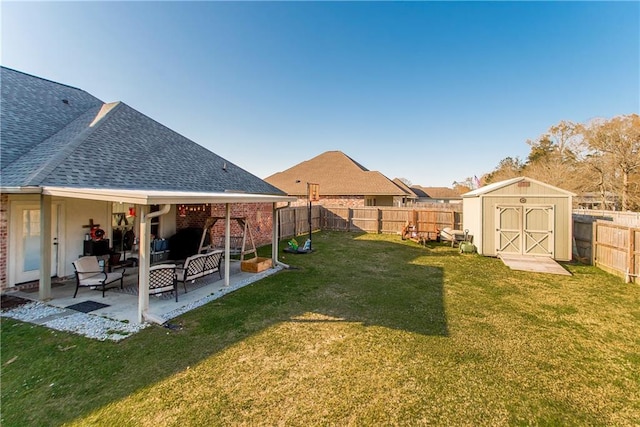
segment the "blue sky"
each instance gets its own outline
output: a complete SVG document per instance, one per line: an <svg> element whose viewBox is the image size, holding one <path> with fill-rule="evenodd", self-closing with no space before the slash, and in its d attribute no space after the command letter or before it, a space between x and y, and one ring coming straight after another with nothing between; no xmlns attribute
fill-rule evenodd
<svg viewBox="0 0 640 427"><path fill-rule="evenodd" d="M608 117L640 111L640 2L63 2L2 2L1 6L2 65L86 90L106 102L120 100L262 178L329 150L340 150L371 170L378 170L390 178L401 177L421 186L451 186L454 181L492 171L505 156L526 158L530 148L527 143L561 120L583 122L595 117Z"/></svg>

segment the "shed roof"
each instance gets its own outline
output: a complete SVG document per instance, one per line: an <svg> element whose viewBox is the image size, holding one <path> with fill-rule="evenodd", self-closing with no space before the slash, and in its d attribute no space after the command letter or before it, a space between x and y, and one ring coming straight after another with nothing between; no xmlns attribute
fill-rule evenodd
<svg viewBox="0 0 640 427"><path fill-rule="evenodd" d="M3 190L46 188L164 191L174 194L188 192L215 194L264 194L285 196L281 190L121 102L106 104L82 90L0 66L2 84L0 148L2 152L1 175Z"/></svg>
<svg viewBox="0 0 640 427"><path fill-rule="evenodd" d="M321 195L342 196L375 195L407 196L405 192L381 173L376 171L370 171L363 166L340 151L328 151L308 160L300 163L284 171L276 173L264 179L265 180L290 195L302 196L307 194L307 183L318 183Z"/></svg>
<svg viewBox="0 0 640 427"><path fill-rule="evenodd" d="M478 197L523 181L526 181L537 184L541 186L562 194L569 196L575 196L575 194L571 192L525 176L521 176L489 184L464 194L461 196L464 198Z"/></svg>

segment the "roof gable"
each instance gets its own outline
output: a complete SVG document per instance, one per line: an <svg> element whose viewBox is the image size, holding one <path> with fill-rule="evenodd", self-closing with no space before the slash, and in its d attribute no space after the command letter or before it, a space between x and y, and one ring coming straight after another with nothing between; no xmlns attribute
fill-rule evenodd
<svg viewBox="0 0 640 427"><path fill-rule="evenodd" d="M541 191L548 192L559 195L574 196L576 195L571 192L531 178L523 176L497 182L487 185L466 193L462 195L463 198L478 197L491 193L499 194L502 193L507 194L515 192L510 187L515 187L524 182L535 185L535 189L534 192L539 192Z"/></svg>
<svg viewBox="0 0 640 427"><path fill-rule="evenodd" d="M289 195L307 195L306 183L319 183L320 194L336 196L383 195L403 196L407 194L381 173L376 171L370 171L340 151L328 151L306 161L300 163L282 172L275 173L264 180L279 188Z"/></svg>
<svg viewBox="0 0 640 427"><path fill-rule="evenodd" d="M417 196L411 188L407 185L400 179L399 178L395 178L392 182L397 185L400 189L406 193L408 198L417 198Z"/></svg>
<svg viewBox="0 0 640 427"><path fill-rule="evenodd" d="M0 114L2 129L2 156L0 162L0 169L3 169L39 144L43 141L53 136L89 110L101 106L102 101L82 90L69 86L57 83L4 67L0 67L1 92Z"/></svg>

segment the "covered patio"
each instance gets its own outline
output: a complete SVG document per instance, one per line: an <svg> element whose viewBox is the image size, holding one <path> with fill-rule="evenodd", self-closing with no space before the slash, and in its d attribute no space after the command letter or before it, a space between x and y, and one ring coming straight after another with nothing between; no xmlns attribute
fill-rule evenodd
<svg viewBox="0 0 640 427"><path fill-rule="evenodd" d="M52 286L52 278L74 276L72 264L81 257L109 255L137 258L139 287L138 295L118 296L109 290L107 298L120 298L109 307L136 307L129 320L141 325L148 322L162 322L156 311L158 301L149 298L148 288L152 249L159 252L154 243L175 236L180 229L203 229L203 214L224 218L224 226L216 227L217 237L225 236L223 242L216 242L216 248L224 249L224 275L219 285L226 290L233 287L230 251L230 214L233 209L246 210L257 219L252 225L262 245L272 243L272 268L277 268L277 226L273 220L280 203L296 201L279 189L240 167L122 102L105 103L84 90L0 66L2 78L2 153L0 195L0 293L10 293L29 283L39 282L37 299L47 304L71 303ZM194 208L193 214L182 215L185 206ZM195 251L210 251L201 244ZM101 242L97 251L92 242ZM173 259L179 260L187 257L174 255ZM245 151L238 146L238 156Z"/></svg>
<svg viewBox="0 0 640 427"><path fill-rule="evenodd" d="M75 287L75 279L57 279L52 282L51 291L51 299L45 303L49 306L66 310L54 312L54 319L81 313L87 313L121 322L138 323L139 284L138 267L126 269L124 280L124 289L115 284L107 290L103 298L101 290L85 288L80 288L76 298L73 298ZM281 266L258 273L241 272L239 260L230 261L229 284L225 286L225 282L217 273L187 283L187 293L181 283L178 287L178 302L175 301L175 296L171 293L150 296L147 316L152 317L156 323L165 323L178 316L243 287L249 285L282 269ZM10 295L33 301L38 301L38 292L35 288L32 292L24 291L14 292ZM53 319L43 317L39 323L43 324Z"/></svg>
<svg viewBox="0 0 640 427"><path fill-rule="evenodd" d="M174 191L153 191L110 189L88 189L49 187L42 187L40 197L40 209L42 217L40 233L41 242L51 241L51 201L53 197L125 203L134 204L139 214L139 242L138 265L135 270L129 269L126 279L131 289L131 280L137 281L136 294L114 290L109 290L103 299L101 293L81 288L77 298L72 298L75 287L75 278L69 286L52 286L51 271L51 245L40 244L40 272L38 298L53 306L63 307L89 300L103 303L109 306L94 311L95 314L136 323L151 322L161 324L172 317L172 313L181 311L180 307L186 307L211 295L222 295L276 271L280 268L277 258L278 250L278 234L276 218L277 203L290 201L294 199L286 196L238 193L209 193ZM222 204L226 207L224 256L221 268L222 279L216 274L207 276L197 280L199 286L190 292L187 284L188 293L179 290L179 300L177 304L174 298L149 296L149 270L151 262L151 224L152 218L168 214L172 205L201 203ZM272 268L261 274L240 272L240 263L232 260L230 251L231 203L271 203L273 208L272 223ZM161 205L160 211L149 212L150 205Z"/></svg>

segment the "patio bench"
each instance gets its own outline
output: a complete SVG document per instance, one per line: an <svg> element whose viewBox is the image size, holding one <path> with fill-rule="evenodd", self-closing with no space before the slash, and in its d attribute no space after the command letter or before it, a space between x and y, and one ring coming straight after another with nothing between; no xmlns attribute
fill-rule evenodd
<svg viewBox="0 0 640 427"><path fill-rule="evenodd" d="M222 259L224 252L221 250L216 250L208 253L192 255L186 259L182 267L177 267L176 270L177 281L182 282L186 293L187 291L186 284L187 280L192 282L199 278L218 272L221 280L222 279L221 268L220 268Z"/></svg>

